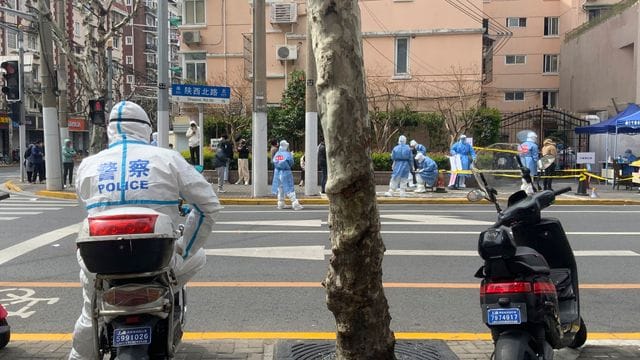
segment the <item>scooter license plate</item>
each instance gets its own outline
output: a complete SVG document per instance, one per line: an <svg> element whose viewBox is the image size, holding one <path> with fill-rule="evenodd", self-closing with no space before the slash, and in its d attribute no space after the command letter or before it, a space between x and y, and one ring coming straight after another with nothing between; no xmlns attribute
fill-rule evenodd
<svg viewBox="0 0 640 360"><path fill-rule="evenodd" d="M521 312L519 308L500 308L496 309L488 309L487 317L488 325L506 325L521 324Z"/></svg>
<svg viewBox="0 0 640 360"><path fill-rule="evenodd" d="M142 327L140 328L125 328L115 329L113 335L113 346L116 347L128 346L143 345L147 345L151 343L151 333L152 335L151 327Z"/></svg>

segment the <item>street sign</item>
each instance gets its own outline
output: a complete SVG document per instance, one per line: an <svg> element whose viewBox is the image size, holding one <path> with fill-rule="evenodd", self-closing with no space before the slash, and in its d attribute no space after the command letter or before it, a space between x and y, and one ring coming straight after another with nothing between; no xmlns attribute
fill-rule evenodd
<svg viewBox="0 0 640 360"><path fill-rule="evenodd" d="M228 104L230 100L230 95L231 91L230 87L213 86L182 84L172 84L171 89L173 97L182 102L199 103Z"/></svg>

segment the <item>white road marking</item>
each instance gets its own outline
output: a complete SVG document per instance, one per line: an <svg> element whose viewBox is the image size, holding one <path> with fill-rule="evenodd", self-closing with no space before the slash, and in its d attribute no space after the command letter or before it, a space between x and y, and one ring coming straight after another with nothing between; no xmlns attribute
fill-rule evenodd
<svg viewBox="0 0 640 360"><path fill-rule="evenodd" d="M42 214L42 212L23 211L4 211L6 212L0 211L0 215L33 215Z"/></svg>
<svg viewBox="0 0 640 360"><path fill-rule="evenodd" d="M26 207L21 206L19 207L8 207L0 206L0 210L8 210L12 209L21 210L36 210L40 211L45 210L59 210L63 208L59 207L30 207L32 206Z"/></svg>
<svg viewBox="0 0 640 360"><path fill-rule="evenodd" d="M217 234L280 234L284 233L291 234L329 234L329 230L247 230L238 229L234 230L213 230L212 233ZM481 231L453 231L449 230L445 231L413 231L405 230L401 231L389 230L382 230L380 234L401 235L454 235L479 235ZM640 236L640 232L566 232L567 235L594 236Z"/></svg>
<svg viewBox="0 0 640 360"><path fill-rule="evenodd" d="M74 207L78 206L74 204L54 203L56 204L50 203L50 204L34 202L24 203L1 203L0 201L0 208L24 208L43 207L47 208L48 207Z"/></svg>
<svg viewBox="0 0 640 360"><path fill-rule="evenodd" d="M254 226L286 226L309 227L322 227L322 221L318 219L312 219L310 220L258 220L236 221L217 221L215 225L231 225Z"/></svg>
<svg viewBox="0 0 640 360"><path fill-rule="evenodd" d="M17 217L0 217L0 221L8 221L17 219Z"/></svg>
<svg viewBox="0 0 640 360"><path fill-rule="evenodd" d="M380 218L396 220L403 220L408 222L388 222L382 221L381 224L396 225L400 225L404 224L411 225L415 223L423 225L492 225L493 222L461 218L453 216L439 216L433 215L411 214L382 214Z"/></svg>
<svg viewBox="0 0 640 360"><path fill-rule="evenodd" d="M264 247L231 248L217 249L205 249L206 255L213 256L246 257L255 258L289 259L300 260L324 260L326 256L332 255L332 251L322 246L310 245L312 246L298 246ZM391 250L387 249L384 256L428 256L451 257L478 257L478 251L456 250ZM595 256L604 257L631 257L640 256L638 253L628 250L593 250L589 251L574 251L575 257Z"/></svg>
<svg viewBox="0 0 640 360"><path fill-rule="evenodd" d="M40 235L7 248L0 250L0 265L36 249L43 246L53 243L67 236L77 233L80 229L81 223L78 223L54 230L50 232Z"/></svg>

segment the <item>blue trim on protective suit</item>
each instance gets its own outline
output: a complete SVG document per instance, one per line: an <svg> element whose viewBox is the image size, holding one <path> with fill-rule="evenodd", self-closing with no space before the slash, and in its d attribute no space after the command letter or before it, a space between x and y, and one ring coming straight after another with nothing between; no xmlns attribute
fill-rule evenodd
<svg viewBox="0 0 640 360"><path fill-rule="evenodd" d="M122 113L126 102L122 101L118 109L117 124L118 134L122 136L123 146L121 168L121 184L125 184L126 180L126 170L127 148L127 143L126 134L122 133L121 125ZM120 201L123 202L126 200L126 191L124 187L121 191Z"/></svg>
<svg viewBox="0 0 640 360"><path fill-rule="evenodd" d="M204 220L204 213L194 204L192 204L195 209L199 214L198 222L195 230L191 238L188 243L183 256L183 259L186 259L189 255L189 253L197 236L201 226Z"/></svg>
<svg viewBox="0 0 640 360"><path fill-rule="evenodd" d="M87 205L86 210L98 207L118 206L125 205L178 205L180 201L176 200L149 200L139 199L137 200L111 201L103 202L99 202Z"/></svg>
<svg viewBox="0 0 640 360"><path fill-rule="evenodd" d="M115 142L109 145L109 148L124 144L134 144L147 145L152 146L148 143L140 140L132 140L126 139L128 140L123 140Z"/></svg>

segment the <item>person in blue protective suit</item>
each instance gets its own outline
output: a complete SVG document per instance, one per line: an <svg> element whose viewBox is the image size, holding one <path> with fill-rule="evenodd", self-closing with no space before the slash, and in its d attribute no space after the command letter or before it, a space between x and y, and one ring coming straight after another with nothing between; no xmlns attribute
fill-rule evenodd
<svg viewBox="0 0 640 360"><path fill-rule="evenodd" d="M400 196L404 196L406 189L407 179L411 171L413 159L410 147L406 144L407 140L404 135L400 135L397 145L392 149L391 157L393 162L392 169L393 170L389 186L389 191L385 193L385 196L392 196L394 191L400 187Z"/></svg>
<svg viewBox="0 0 640 360"><path fill-rule="evenodd" d="M466 135L462 134L457 142L451 146L450 151L451 156L460 155L461 163L461 170L470 170L470 166L472 161L476 160L476 154L473 148L470 144L466 142L467 138ZM457 174L454 188L466 188L465 179L467 175L463 174Z"/></svg>
<svg viewBox="0 0 640 360"><path fill-rule="evenodd" d="M523 166L529 170L532 179L536 178L538 171L538 167L537 163L539 158L539 148L537 144L537 140L538 138L536 132L529 132L525 141L518 146L518 150L519 156Z"/></svg>
<svg viewBox="0 0 640 360"><path fill-rule="evenodd" d="M415 157L417 164L416 172L417 176L417 189L414 191L417 193L422 193L426 192L426 187L433 187L437 181L438 173L438 168L436 162L430 158L430 157L419 152Z"/></svg>
<svg viewBox="0 0 640 360"><path fill-rule="evenodd" d="M206 257L203 247L210 236L215 217L222 207L211 186L201 174L176 151L151 145L149 140L152 131L151 122L143 109L133 102L123 101L116 104L111 111L107 128L109 147L99 153L84 159L78 169L76 180L76 191L79 200L91 217L114 208L131 206L150 208L169 216L176 227L184 221L183 236L175 244L175 251L170 263L178 282L173 289L180 289L205 265ZM89 273L78 252L77 257L81 268L80 278L83 288L83 305L82 312L75 325L72 350L69 358L73 360L85 360L98 358L94 352L91 307L93 297L95 274ZM181 218L177 208L181 198L194 208L185 219Z"/></svg>
<svg viewBox="0 0 640 360"><path fill-rule="evenodd" d="M622 167L622 176L624 177L628 177L632 175L633 169L629 164L637 160L637 158L633 153L631 149L626 149L624 154L622 157L623 162Z"/></svg>
<svg viewBox="0 0 640 360"><path fill-rule="evenodd" d="M272 184L272 193L277 194L278 199L277 206L278 209L285 209L285 194L290 200L294 210L302 210L303 206L299 202L296 197L292 171L291 170L294 163L293 155L289 150L289 143L285 140L280 141L278 152L277 150L272 159L274 167L274 172Z"/></svg>

